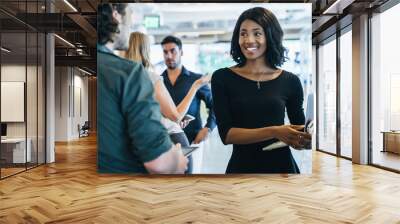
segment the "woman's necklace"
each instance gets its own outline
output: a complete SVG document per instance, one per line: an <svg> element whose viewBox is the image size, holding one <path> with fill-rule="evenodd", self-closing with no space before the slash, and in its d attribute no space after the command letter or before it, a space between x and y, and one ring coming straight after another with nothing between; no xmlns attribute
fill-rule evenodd
<svg viewBox="0 0 400 224"><path fill-rule="evenodd" d="M264 74L262 74L258 77L257 82L257 87L259 91L261 88L260 81ZM269 74L273 75L272 76L276 74L278 71L279 73L279 69L277 70L274 72Z"/></svg>

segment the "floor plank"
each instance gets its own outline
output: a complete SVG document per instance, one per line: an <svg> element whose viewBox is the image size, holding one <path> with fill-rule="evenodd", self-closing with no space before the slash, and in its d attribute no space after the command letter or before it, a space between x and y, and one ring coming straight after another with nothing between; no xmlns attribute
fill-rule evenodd
<svg viewBox="0 0 400 224"><path fill-rule="evenodd" d="M400 175L369 166L354 165L349 161L318 152L313 152L313 175L235 175L159 176L97 174L96 169L96 140L93 136L72 142L56 144L56 163L42 166L0 181L0 223L173 223L400 223Z"/></svg>

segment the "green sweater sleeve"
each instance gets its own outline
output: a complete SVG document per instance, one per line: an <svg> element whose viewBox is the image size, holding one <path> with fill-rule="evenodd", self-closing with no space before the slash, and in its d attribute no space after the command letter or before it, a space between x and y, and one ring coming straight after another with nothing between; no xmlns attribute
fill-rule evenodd
<svg viewBox="0 0 400 224"><path fill-rule="evenodd" d="M125 83L122 94L121 108L123 115L126 120L128 132L132 145L136 146L136 152L134 152L144 163L155 159L171 148L172 144L167 132L167 131L161 123L160 124L161 116L159 105L155 100L153 96L154 91L153 87L143 66L139 65L133 69L132 74L129 75Z"/></svg>

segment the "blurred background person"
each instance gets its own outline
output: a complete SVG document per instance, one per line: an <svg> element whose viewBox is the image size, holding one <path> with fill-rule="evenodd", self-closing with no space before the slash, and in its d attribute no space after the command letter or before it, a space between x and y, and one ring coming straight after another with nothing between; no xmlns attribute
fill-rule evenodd
<svg viewBox="0 0 400 224"><path fill-rule="evenodd" d="M160 122L161 116L157 102L153 99L153 88L146 71L141 64L120 58L113 53L114 50L127 50L128 44L129 28L131 24L131 9L124 4L99 4L98 9L98 44L97 48L98 94L98 167L98 171L104 173L183 173L187 168L187 159L183 155L179 144L173 145L164 127Z"/></svg>
<svg viewBox="0 0 400 224"><path fill-rule="evenodd" d="M190 91L192 86L195 82L203 77L203 75L192 72L188 70L182 65L181 60L183 53L181 40L174 36L167 36L160 42L163 50L164 61L167 68L162 74L164 81L164 83L173 100L175 105L179 105ZM211 91L208 85L203 85L197 92L190 105L187 113L196 118L195 120L189 123L187 127L185 127L184 131L190 143L198 144L207 138L209 134L216 126L215 117L213 110L212 96ZM207 122L203 128L203 126L200 114L200 102L203 101L208 109L208 115Z"/></svg>
<svg viewBox="0 0 400 224"><path fill-rule="evenodd" d="M188 124L189 120L183 119L189 108L189 107L197 92L200 88L209 83L211 77L207 76L204 76L193 82L189 90L180 103L176 106L164 84L162 76L159 75L154 72L153 66L150 61L150 42L148 36L140 32L131 32L129 40L129 47L124 57L142 64L148 72L149 77L154 87L155 94L155 98L160 105L160 109L163 116L161 119L161 123L166 127L171 139L175 144L180 143L182 147L188 147L190 144L182 128ZM188 171L190 174L191 168L191 162L190 161Z"/></svg>

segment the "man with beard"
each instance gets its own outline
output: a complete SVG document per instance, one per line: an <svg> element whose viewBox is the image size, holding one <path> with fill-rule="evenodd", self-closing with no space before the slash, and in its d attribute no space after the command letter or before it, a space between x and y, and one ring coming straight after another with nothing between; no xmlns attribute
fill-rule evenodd
<svg viewBox="0 0 400 224"><path fill-rule="evenodd" d="M167 68L162 74L165 85L169 92L175 104L178 105L186 95L195 81L203 76L201 74L197 74L186 69L181 62L181 57L183 54L182 47L182 43L179 38L172 36L168 36L163 39L161 43L163 50L164 61L167 67ZM184 130L184 131L188 138L189 142L196 144L200 143L207 138L209 133L214 129L216 125L215 116L213 110L213 105L211 91L207 84L198 90L189 108L188 113L196 119L189 123ZM206 106L209 110L209 114L206 125L203 128L200 113L200 105L202 99L204 101Z"/></svg>
<svg viewBox="0 0 400 224"><path fill-rule="evenodd" d="M187 167L188 160L183 155L179 144L173 145L170 140L166 130L160 122L161 116L159 106L153 98L153 88L146 71L141 64L120 58L114 54L112 50L127 50L128 44L129 28L132 22L131 9L124 4L100 4L98 8L98 44L97 48L98 98L98 171L104 173L184 173Z"/></svg>

